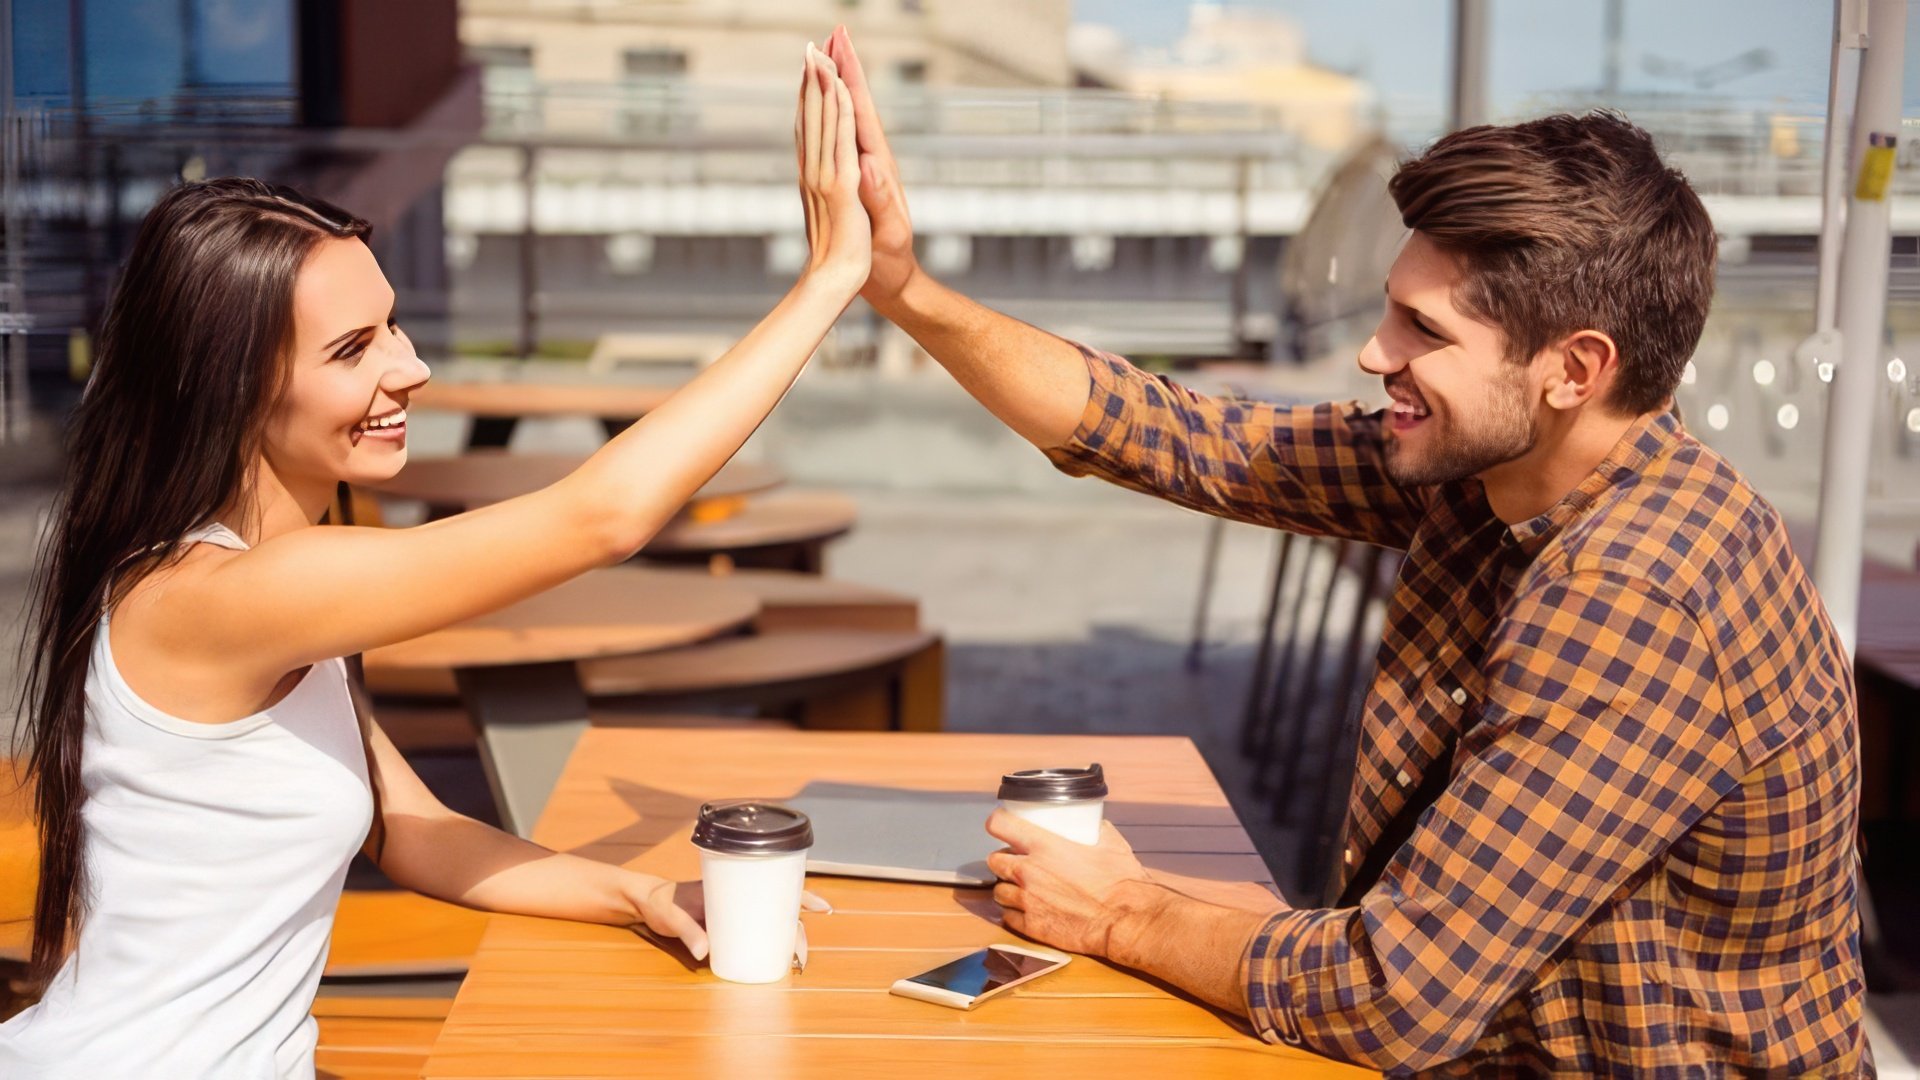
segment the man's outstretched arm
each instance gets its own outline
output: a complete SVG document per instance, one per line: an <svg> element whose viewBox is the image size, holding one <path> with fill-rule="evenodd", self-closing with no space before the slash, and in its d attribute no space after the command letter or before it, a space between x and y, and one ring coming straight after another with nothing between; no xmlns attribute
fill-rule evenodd
<svg viewBox="0 0 1920 1080"><path fill-rule="evenodd" d="M869 86L844 27L829 37L826 51L837 65L854 101L861 173L860 194L873 222L874 264L862 295L874 309L910 335L1001 421L1044 451L1066 444L1077 429L1089 395L1090 381L1082 352L1070 342L979 304L940 283L922 271L914 254L911 222L898 174Z"/></svg>
<svg viewBox="0 0 1920 1080"><path fill-rule="evenodd" d="M843 28L835 31L826 46L853 98L861 178L859 192L872 224L872 264L862 295L877 311L907 332L989 410L1072 476L1091 475L1201 512L1311 534L1332 535L1395 548L1407 548L1425 508L1424 491L1398 487L1387 474L1381 416L1355 403L1295 408L1197 394L1171 381L1145 374L1121 358L1080 346L982 306L939 283L921 269L913 252L913 229L898 170L857 55Z"/></svg>

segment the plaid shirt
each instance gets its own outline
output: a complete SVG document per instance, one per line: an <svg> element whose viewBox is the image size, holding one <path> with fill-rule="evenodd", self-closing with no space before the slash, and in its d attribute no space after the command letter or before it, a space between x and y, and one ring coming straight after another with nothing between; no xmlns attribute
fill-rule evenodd
<svg viewBox="0 0 1920 1080"><path fill-rule="evenodd" d="M1478 480L1418 489L1396 485L1385 472L1382 416L1353 404L1293 408L1204 397L1084 347L1094 385L1079 432L1048 457L1070 475L1094 475L1216 516L1407 550L1368 693L1345 829L1350 876L1402 810L1418 815L1411 835L1352 907L1283 910L1258 930L1246 958L1246 1005L1260 1035L1401 1075L1873 1075L1865 1037L1855 878L1856 718L1849 663L1774 510L1725 462L1664 414L1641 419L1585 481L1540 517L1509 526L1493 515ZM1430 805L1407 807L1429 769L1448 770Z"/></svg>

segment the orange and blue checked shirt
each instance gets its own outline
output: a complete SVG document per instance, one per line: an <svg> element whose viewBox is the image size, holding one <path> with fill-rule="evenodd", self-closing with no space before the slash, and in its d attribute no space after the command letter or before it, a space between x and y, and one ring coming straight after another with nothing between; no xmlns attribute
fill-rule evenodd
<svg viewBox="0 0 1920 1080"><path fill-rule="evenodd" d="M1397 486L1385 472L1382 416L1354 404L1294 408L1201 396L1094 350L1085 350L1094 386L1078 433L1048 456L1067 473L1100 477L1213 515L1406 550L1367 698L1346 823L1348 869L1385 863L1376 880L1349 883L1354 906L1280 911L1253 937L1245 962L1248 1012L1261 1035L1398 1075L1870 1076L1856 902L1856 714L1849 663L1776 514L1727 463L1664 414L1642 418L1585 481L1540 517L1510 525L1493 515L1478 480L1421 488ZM1413 823L1404 844L1382 839L1395 819Z"/></svg>

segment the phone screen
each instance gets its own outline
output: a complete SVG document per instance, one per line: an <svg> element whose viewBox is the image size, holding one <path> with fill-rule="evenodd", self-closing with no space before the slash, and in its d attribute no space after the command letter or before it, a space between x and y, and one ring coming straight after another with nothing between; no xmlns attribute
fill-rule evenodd
<svg viewBox="0 0 1920 1080"><path fill-rule="evenodd" d="M1047 970L1058 965L1054 960L989 947L912 978L908 981L947 990L968 997L977 997L1022 978Z"/></svg>

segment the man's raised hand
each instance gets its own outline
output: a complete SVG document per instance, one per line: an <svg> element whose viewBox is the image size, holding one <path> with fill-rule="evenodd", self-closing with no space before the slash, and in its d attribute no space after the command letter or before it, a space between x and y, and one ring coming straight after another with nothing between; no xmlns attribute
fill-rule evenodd
<svg viewBox="0 0 1920 1080"><path fill-rule="evenodd" d="M858 148L859 198L872 222L872 269L860 294L884 313L889 302L898 297L919 268L913 252L913 230L897 164L886 139L866 76L844 26L837 28L827 40L826 55L833 61L850 94Z"/></svg>

